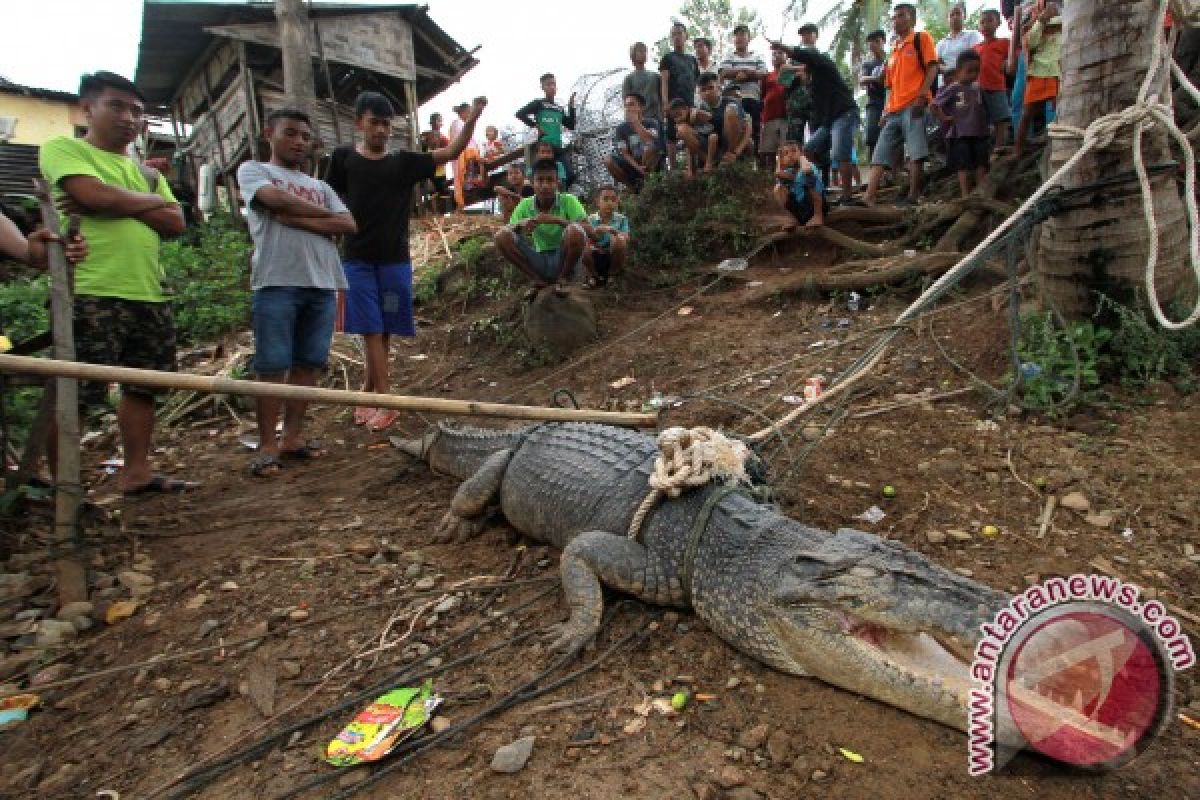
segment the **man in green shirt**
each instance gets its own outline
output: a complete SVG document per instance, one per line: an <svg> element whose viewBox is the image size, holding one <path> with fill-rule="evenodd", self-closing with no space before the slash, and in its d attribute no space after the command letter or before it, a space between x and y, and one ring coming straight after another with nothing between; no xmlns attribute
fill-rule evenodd
<svg viewBox="0 0 1200 800"><path fill-rule="evenodd" d="M155 170L132 161L126 151L144 126L145 101L138 89L127 79L107 71L83 76L78 95L89 128L85 138L57 137L45 143L40 150L40 169L57 191L62 211L82 215L82 232L91 250L75 269L74 334L78 359L83 362L170 371L175 369L175 332L171 310L162 293L163 272L159 259L160 237L181 235L185 227L184 216L164 177ZM124 385L118 411L118 424L124 452L124 466L119 483L125 494L185 490L196 485L154 474L149 461L155 417L154 391L140 387ZM90 405L103 404L103 386L84 383L80 398Z"/></svg>
<svg viewBox="0 0 1200 800"><path fill-rule="evenodd" d="M508 226L497 232L494 241L502 255L530 278L538 289L554 283L561 289L572 280L592 232L583 206L574 195L560 192L557 165L551 159L542 159L535 164L532 183L535 196L524 198L515 208Z"/></svg>

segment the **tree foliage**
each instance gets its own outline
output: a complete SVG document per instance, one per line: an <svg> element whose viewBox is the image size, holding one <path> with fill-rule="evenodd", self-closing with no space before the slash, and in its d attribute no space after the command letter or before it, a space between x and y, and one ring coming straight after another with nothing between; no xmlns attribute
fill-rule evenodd
<svg viewBox="0 0 1200 800"><path fill-rule="evenodd" d="M739 25L747 25L755 37L763 32L765 27L757 12L744 6L734 7L731 0L685 0L674 19L687 26L689 42L698 37L705 37L713 42L712 62L718 63L733 50L732 32ZM659 59L671 50L669 39L666 35L655 43L655 55Z"/></svg>

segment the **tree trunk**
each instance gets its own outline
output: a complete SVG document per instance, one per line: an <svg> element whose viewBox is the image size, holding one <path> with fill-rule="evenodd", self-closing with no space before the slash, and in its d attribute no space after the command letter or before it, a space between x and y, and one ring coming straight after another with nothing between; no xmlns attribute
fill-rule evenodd
<svg viewBox="0 0 1200 800"><path fill-rule="evenodd" d="M1149 245L1137 180L1124 184L1098 189L1096 199L1102 205L1053 217L1042 224L1033 263L1041 294L1069 318L1083 318L1095 308L1095 290L1129 302L1143 288ZM1064 36L1058 122L1084 129L1099 117L1133 105L1148 69L1154 38L1163 34L1153 22L1158 0L1110 0L1106 2L1071 2L1063 4ZM1163 304L1179 293L1187 275L1188 222L1174 171L1150 176L1160 237L1156 287ZM1109 148L1092 151L1061 183L1069 189L1134 171L1130 138L1122 136ZM1143 135L1143 150L1147 167L1173 160L1165 131L1149 130ZM1053 139L1050 145L1048 173L1053 173L1079 149L1080 139Z"/></svg>

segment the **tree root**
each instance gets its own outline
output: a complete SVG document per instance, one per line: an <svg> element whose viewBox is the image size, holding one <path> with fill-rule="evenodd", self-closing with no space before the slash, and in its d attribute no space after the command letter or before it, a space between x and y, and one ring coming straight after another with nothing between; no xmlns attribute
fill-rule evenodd
<svg viewBox="0 0 1200 800"><path fill-rule="evenodd" d="M762 301L777 293L793 293L861 290L876 286L901 282L916 275L940 275L958 263L964 256L960 253L922 253L912 257L891 255L886 257L845 263L829 269L817 271L802 271L783 280L759 287L746 295L745 302L751 304Z"/></svg>

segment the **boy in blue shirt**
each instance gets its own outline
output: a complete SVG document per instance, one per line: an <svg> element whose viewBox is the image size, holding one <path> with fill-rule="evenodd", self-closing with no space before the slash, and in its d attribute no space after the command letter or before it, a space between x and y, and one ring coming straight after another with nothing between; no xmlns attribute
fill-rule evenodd
<svg viewBox="0 0 1200 800"><path fill-rule="evenodd" d="M809 228L824 225L825 198L825 188L820 174L805 157L798 142L789 141L784 143L779 153L779 163L776 173L777 183L774 189L774 195L778 203L801 223Z"/></svg>
<svg viewBox="0 0 1200 800"><path fill-rule="evenodd" d="M612 186L602 186L596 192L597 211L587 217L592 229L590 245L584 253L583 262L590 275L587 285L591 289L605 286L611 274L622 271L630 238L630 227L628 218L617 210L619 199L616 188Z"/></svg>

